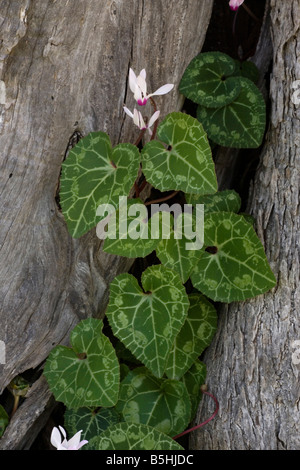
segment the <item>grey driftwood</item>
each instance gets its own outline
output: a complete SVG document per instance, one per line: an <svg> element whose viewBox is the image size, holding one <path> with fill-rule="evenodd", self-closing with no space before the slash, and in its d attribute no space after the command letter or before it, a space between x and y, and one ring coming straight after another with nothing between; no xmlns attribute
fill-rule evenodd
<svg viewBox="0 0 300 470"><path fill-rule="evenodd" d="M177 88L183 72L191 59L201 50L212 9L213 0L170 0L166 1L124 0L107 1L103 0L0 0L0 131L1 165L0 248L1 252L0 277L0 340L6 343L6 365L0 365L0 394L14 376L41 364L55 344L67 344L70 330L82 319L92 316L103 316L107 302L109 282L118 274L130 268L132 260L104 254L94 230L77 240L71 238L55 200L59 181L61 165L71 138L75 132L85 135L91 131L102 130L109 134L113 144L135 140L137 133L121 108L125 101L130 110L134 106L127 85L127 75L130 66L137 72L146 67L150 92L167 82L175 83L175 89L166 97L158 98L157 103L163 116L171 111L179 110L183 102ZM18 449L28 447L43 424L42 415L51 407L51 396L42 378L15 415L0 442L0 449Z"/></svg>
<svg viewBox="0 0 300 470"><path fill-rule="evenodd" d="M299 236L300 130L300 104L293 103L293 83L300 78L299 60L300 56L300 0L285 1L270 0L270 24L273 47L273 64L270 86L271 107L269 129L250 197L249 211L255 217L258 234L266 249L266 253L278 281L277 287L267 294L243 303L234 303L223 307L220 312L218 332L204 359L208 367L208 389L219 398L220 410L217 418L194 434L191 440L193 448L208 450L300 450L300 423L299 419L300 377L299 353L300 327L299 323L300 301L299 262L300 255ZM213 404L205 398L200 407L197 422L204 420L212 413Z"/></svg>

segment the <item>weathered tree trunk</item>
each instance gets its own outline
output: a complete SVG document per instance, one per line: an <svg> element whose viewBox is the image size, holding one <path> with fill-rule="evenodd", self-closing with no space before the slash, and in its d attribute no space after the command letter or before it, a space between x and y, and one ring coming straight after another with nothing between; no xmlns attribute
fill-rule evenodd
<svg viewBox="0 0 300 470"><path fill-rule="evenodd" d="M299 409L300 388L298 360L294 360L295 346L293 342L300 339L299 317L300 307L299 258L300 253L299 240L300 125L300 105L294 105L291 98L293 93L292 82L299 79L300 33L300 0L285 1L271 0L270 5L271 29L273 44L273 68L270 87L271 107L270 125L250 199L249 209L256 219L257 232L265 247L267 256L278 280L277 287L267 294L243 303L235 303L221 308L217 334L204 359L208 367L208 389L217 396L220 403L220 412L214 420L193 435L192 448L223 450L253 450L300 449L300 432ZM212 411L212 403L204 399L200 407L197 422L206 419Z"/></svg>
<svg viewBox="0 0 300 470"><path fill-rule="evenodd" d="M1 177L0 240L1 259L0 272L0 340L6 344L6 365L0 364L0 393L14 376L28 369L37 367L47 356L55 344L68 342L69 332L81 319L91 316L100 316L105 311L109 283L118 273L129 269L132 260L103 254L94 230L77 240L70 237L63 217L55 201L61 166L71 138L80 133L84 135L91 131L102 130L110 135L113 145L135 139L136 133L121 108L124 102L132 109L133 102L128 98L127 77L129 66L138 72L145 67L151 91L168 82L174 83L177 87L168 96L157 100L162 116L181 107L184 98L179 95L177 86L184 70L190 61L201 49L210 17L213 0L171 0L167 1L121 0L108 1L100 0L0 0L0 121ZM38 431L38 426L33 426L46 408L49 412L51 395L46 390L44 380L39 380L40 396L35 387L32 394L16 413L1 441L0 448L21 448L28 446Z"/></svg>

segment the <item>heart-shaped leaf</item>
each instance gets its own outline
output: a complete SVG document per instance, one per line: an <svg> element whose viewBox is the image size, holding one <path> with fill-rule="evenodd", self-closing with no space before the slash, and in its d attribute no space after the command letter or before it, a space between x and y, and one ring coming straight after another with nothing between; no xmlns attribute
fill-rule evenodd
<svg viewBox="0 0 300 470"><path fill-rule="evenodd" d="M238 77L233 76L237 71L237 66L236 61L224 53L216 52L206 52L198 55L192 60L186 69L180 83L179 90L182 94L194 102L206 107L215 108L224 106L231 102L237 97L240 92L241 86L240 81Z"/></svg>
<svg viewBox="0 0 300 470"><path fill-rule="evenodd" d="M170 437L165 434L160 432L156 429L146 425L131 423L120 423L110 427L99 436L94 437L84 448L86 450L184 450L179 444Z"/></svg>
<svg viewBox="0 0 300 470"><path fill-rule="evenodd" d="M196 205L197 204L203 204L205 214L212 212L232 212L237 213L240 209L241 205L241 201L240 197L236 191L232 190L223 190L211 195L205 195L201 196L192 194L186 194L186 200L188 204Z"/></svg>
<svg viewBox="0 0 300 470"><path fill-rule="evenodd" d="M159 213L155 214L149 221L148 217L147 208L139 198L132 200L128 200L128 203L120 208L110 220L110 229L108 232L108 236L105 240L103 248L104 252L127 257L132 258L144 257L154 251L159 241L159 237L152 239L151 224L155 223L159 224ZM114 238L110 238L109 231L110 231Z"/></svg>
<svg viewBox="0 0 300 470"><path fill-rule="evenodd" d="M194 293L189 295L190 305L185 323L176 338L172 349L169 355L165 372L167 376L172 379L180 379L202 353L209 345L215 333L217 326L217 315L214 307L204 296Z"/></svg>
<svg viewBox="0 0 300 470"><path fill-rule="evenodd" d="M242 212L239 214L242 215L244 217L245 221L249 223L250 225L254 226L256 221L255 222L255 218L252 215Z"/></svg>
<svg viewBox="0 0 300 470"><path fill-rule="evenodd" d="M70 233L74 238L78 238L94 227L101 218L96 215L98 205L110 204L115 208L119 207L119 196L127 196L137 176L140 161L138 148L131 144L119 144L113 149L108 135L103 132L92 132L82 139L70 152L63 164L60 185L60 203Z"/></svg>
<svg viewBox="0 0 300 470"><path fill-rule="evenodd" d="M88 440L100 434L110 426L120 422L120 417L115 408L102 408L99 410L92 410L88 408L80 408L76 410L72 409L67 409L64 415L64 426L69 435L75 435L80 430L82 430L81 440Z"/></svg>
<svg viewBox="0 0 300 470"><path fill-rule="evenodd" d="M144 424L151 426L168 435L173 436L184 430L190 421L191 406L188 392L184 384L180 381L167 379L159 379L153 376L145 367L141 367L130 372L122 382L120 388L119 402L117 403L116 408L122 415L125 421Z"/></svg>
<svg viewBox="0 0 300 470"><path fill-rule="evenodd" d="M144 292L140 287L135 277L129 274L122 274L116 277L110 285L110 298L106 314L114 335L144 364L148 367L155 376L162 377L165 367L166 360L174 340L185 320L189 304L188 296L178 274L160 265L155 265L147 268L142 275L142 283Z"/></svg>
<svg viewBox="0 0 300 470"><path fill-rule="evenodd" d="M205 384L206 378L206 368L205 364L198 360L196 360L189 370L184 374L181 380L185 385L189 393L191 404L191 420L193 420L203 394L201 390L201 386Z"/></svg>
<svg viewBox="0 0 300 470"><path fill-rule="evenodd" d="M239 95L233 102L221 108L215 109L198 106L197 113L197 119L201 122L209 137L212 141L222 146L237 148L255 148L260 147L264 133L266 122L266 111L264 99L258 88L249 80L243 77L239 77L242 87Z"/></svg>
<svg viewBox="0 0 300 470"><path fill-rule="evenodd" d="M255 64L253 62L246 60L248 61L239 62L241 61L236 61L237 69L237 74L244 77L249 79L250 80L254 83L258 83L257 82L259 78L259 71Z"/></svg>
<svg viewBox="0 0 300 470"><path fill-rule="evenodd" d="M165 267L175 270L180 276L183 283L187 281L199 258L198 250L203 247L203 237L201 238L196 231L194 216L187 213L183 213L180 224L177 217L176 221L181 225L179 230L176 229L171 231L169 238L161 239L156 248L156 255ZM186 238L188 233L191 235L195 234L191 243L191 238ZM190 247L192 246L196 247L193 249ZM203 227L203 221L201 221Z"/></svg>
<svg viewBox="0 0 300 470"><path fill-rule="evenodd" d="M120 366L120 379L121 381L126 377L130 370L129 366L127 364L123 363L121 363Z"/></svg>
<svg viewBox="0 0 300 470"><path fill-rule="evenodd" d="M141 366L142 365L140 361L136 359L136 357L132 354L130 350L125 347L124 343L120 342L122 341L117 341L115 345L115 351L120 362L125 361L123 362L128 363L132 366L133 365L137 365Z"/></svg>
<svg viewBox="0 0 300 470"><path fill-rule="evenodd" d="M99 407L97 406L109 407L114 406L118 399L119 385L119 364L113 347L108 338L102 334L102 330L103 324L101 320L89 318L80 322L71 332L70 341L72 348L59 345L52 350L46 362L44 372L50 388L57 401L62 401L68 408L91 407Z"/></svg>
<svg viewBox="0 0 300 470"><path fill-rule="evenodd" d="M241 215L225 212L215 212L207 215L205 219L204 238L204 246L201 251L200 258L191 276L191 280L195 288L199 289L203 294L215 301L228 302L239 301L254 297L267 291L276 285L276 280L267 261L263 247L252 226Z"/></svg>
<svg viewBox="0 0 300 470"><path fill-rule="evenodd" d="M181 190L192 193L199 194L213 193L217 191L217 183L214 165L208 140L202 127L197 120L186 114L174 112L168 115L160 125L158 129L158 137L163 143L153 140L147 143L144 147L141 153L143 172L148 182L161 191L174 190ZM163 142L167 145L167 149L164 147Z"/></svg>

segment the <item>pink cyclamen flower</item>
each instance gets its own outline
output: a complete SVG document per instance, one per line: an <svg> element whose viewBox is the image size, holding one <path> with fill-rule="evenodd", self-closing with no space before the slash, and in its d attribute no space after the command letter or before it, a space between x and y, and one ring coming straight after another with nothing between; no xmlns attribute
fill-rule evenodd
<svg viewBox="0 0 300 470"><path fill-rule="evenodd" d="M123 108L126 114L133 119L134 124L141 130L148 129L149 134L152 135L152 132L150 128L151 128L155 121L159 118L160 112L161 111L156 111L151 117L147 125L146 123L145 123L143 118L141 112L139 111L135 108L133 114L125 105Z"/></svg>
<svg viewBox="0 0 300 470"><path fill-rule="evenodd" d="M147 102L150 97L159 95L163 95L167 93L173 89L174 84L166 84L159 88L153 93L147 95L146 73L145 68L141 70L137 77L134 72L130 67L129 74L129 84L130 90L134 93L134 97L137 102L140 106L144 106Z"/></svg>
<svg viewBox="0 0 300 470"><path fill-rule="evenodd" d="M231 9L231 10L236 11L241 6L244 1L245 0L231 0L229 1L229 5Z"/></svg>
<svg viewBox="0 0 300 470"><path fill-rule="evenodd" d="M69 440L66 439L66 432L62 426L59 426L59 429L55 427L53 429L51 435L50 441L53 446L58 450L78 450L84 445L89 441L85 440L80 441L81 437L81 431L78 432ZM61 434L62 434L64 439L62 441L62 437Z"/></svg>

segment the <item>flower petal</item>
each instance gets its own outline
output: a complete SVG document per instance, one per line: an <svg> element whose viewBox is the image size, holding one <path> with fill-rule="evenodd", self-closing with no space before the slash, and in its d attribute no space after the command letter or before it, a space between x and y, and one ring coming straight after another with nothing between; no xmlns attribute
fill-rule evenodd
<svg viewBox="0 0 300 470"><path fill-rule="evenodd" d="M139 113L136 108L134 110L133 121L135 125L139 127Z"/></svg>
<svg viewBox="0 0 300 470"><path fill-rule="evenodd" d="M62 434L64 438L65 440L67 436L65 429L61 426L59 424L59 429Z"/></svg>
<svg viewBox="0 0 300 470"><path fill-rule="evenodd" d="M132 93L135 93L137 82L137 78L133 70L130 67L129 74L129 86Z"/></svg>
<svg viewBox="0 0 300 470"><path fill-rule="evenodd" d="M80 430L68 441L67 446L68 449L72 448L76 448L77 449L80 442L82 430Z"/></svg>
<svg viewBox="0 0 300 470"><path fill-rule="evenodd" d="M144 69L142 69L139 75L143 78L144 78L145 81L146 78L146 70Z"/></svg>
<svg viewBox="0 0 300 470"><path fill-rule="evenodd" d="M133 113L125 106L123 106L123 108L126 114L133 119Z"/></svg>
<svg viewBox="0 0 300 470"><path fill-rule="evenodd" d="M150 128L159 117L160 113L159 109L158 111L157 111L152 115L150 119L147 128L148 126L148 130Z"/></svg>
<svg viewBox="0 0 300 470"><path fill-rule="evenodd" d="M231 10L236 11L241 6L244 1L245 0L231 0L229 1L229 5L231 9Z"/></svg>
<svg viewBox="0 0 300 470"><path fill-rule="evenodd" d="M173 89L174 85L175 84L166 84L164 85L158 89L153 93L149 95L148 94L148 99L151 96L159 95L163 95L169 92Z"/></svg>
<svg viewBox="0 0 300 470"><path fill-rule="evenodd" d="M140 75L137 78L137 84L141 91L144 97L145 95L146 97L147 87L147 86L145 78Z"/></svg>
<svg viewBox="0 0 300 470"><path fill-rule="evenodd" d="M142 116L141 112L139 111L138 110L139 120L139 126L140 130L146 129L147 126L146 125Z"/></svg>
<svg viewBox="0 0 300 470"><path fill-rule="evenodd" d="M58 428L56 427L54 427L51 434L50 441L53 446L57 448L61 445L62 437L61 439L61 434Z"/></svg>
<svg viewBox="0 0 300 470"><path fill-rule="evenodd" d="M143 101L142 94L141 90L137 84L136 87L134 94L134 98L137 102L141 101L139 102Z"/></svg>
<svg viewBox="0 0 300 470"><path fill-rule="evenodd" d="M77 448L78 451L83 445L84 445L88 443L88 441L86 440L82 440L79 444Z"/></svg>

